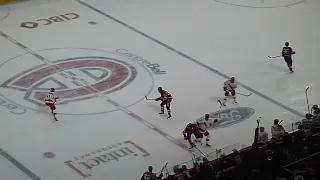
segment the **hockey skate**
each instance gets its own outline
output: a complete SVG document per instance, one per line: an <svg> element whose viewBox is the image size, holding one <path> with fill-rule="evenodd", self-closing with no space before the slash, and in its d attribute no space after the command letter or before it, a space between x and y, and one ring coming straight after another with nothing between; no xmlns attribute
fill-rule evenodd
<svg viewBox="0 0 320 180"><path fill-rule="evenodd" d="M162 111L158 114L163 115L164 115L164 111Z"/></svg>
<svg viewBox="0 0 320 180"><path fill-rule="evenodd" d="M168 118L168 119L172 117L172 115L170 113L167 118Z"/></svg>
<svg viewBox="0 0 320 180"><path fill-rule="evenodd" d="M188 148L190 149L192 149L197 146L193 143L192 142L191 147Z"/></svg>
<svg viewBox="0 0 320 180"><path fill-rule="evenodd" d="M224 106L226 106L226 100L228 99L224 98L222 104Z"/></svg>
<svg viewBox="0 0 320 180"><path fill-rule="evenodd" d="M195 143L199 143L201 147L203 145L201 141L195 140Z"/></svg>
<svg viewBox="0 0 320 180"><path fill-rule="evenodd" d="M206 144L207 147L211 147L211 145L207 143Z"/></svg>

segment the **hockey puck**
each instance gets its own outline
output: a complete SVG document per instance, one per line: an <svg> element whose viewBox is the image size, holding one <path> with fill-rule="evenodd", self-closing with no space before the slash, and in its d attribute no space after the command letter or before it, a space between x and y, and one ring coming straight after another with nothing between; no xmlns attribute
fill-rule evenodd
<svg viewBox="0 0 320 180"><path fill-rule="evenodd" d="M43 156L46 158L49 158L50 159L55 157L55 154L51 152L45 152L44 154L43 152Z"/></svg>
<svg viewBox="0 0 320 180"><path fill-rule="evenodd" d="M91 25L96 25L97 23L93 21L87 22Z"/></svg>

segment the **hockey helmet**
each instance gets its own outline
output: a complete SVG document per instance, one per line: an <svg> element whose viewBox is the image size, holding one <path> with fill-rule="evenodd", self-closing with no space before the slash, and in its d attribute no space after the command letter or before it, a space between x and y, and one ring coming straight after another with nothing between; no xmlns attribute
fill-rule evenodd
<svg viewBox="0 0 320 180"><path fill-rule="evenodd" d="M51 92L55 92L55 89L53 88L50 89Z"/></svg>
<svg viewBox="0 0 320 180"><path fill-rule="evenodd" d="M285 42L285 46L289 46L289 42Z"/></svg>
<svg viewBox="0 0 320 180"><path fill-rule="evenodd" d="M162 87L158 87L158 91L162 91Z"/></svg>

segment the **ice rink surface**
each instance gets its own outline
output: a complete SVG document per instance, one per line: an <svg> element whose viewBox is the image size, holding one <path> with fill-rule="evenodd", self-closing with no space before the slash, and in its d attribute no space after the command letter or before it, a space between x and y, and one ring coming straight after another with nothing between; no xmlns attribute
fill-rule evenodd
<svg viewBox="0 0 320 180"><path fill-rule="evenodd" d="M320 45L320 2L315 0L212 0L195 1L189 0L113 0L109 1L99 0L78 1L66 0L32 0L0 7L0 45L1 49L0 64L0 175L7 180L57 180L101 179L116 180L138 179L149 165L153 165L157 173L167 161L169 167L191 160L192 157L202 155L196 150L188 150L188 144L182 139L182 132L187 123L194 122L208 112L215 118L220 107L218 100L223 98L222 86L227 77L235 76L239 84L238 92L245 94L253 93L249 97L238 95L238 105L228 101L227 106L222 108L217 127L210 130L212 148L198 147L205 155L221 148L226 154L233 148L239 149L252 144L257 118L262 117L261 125L265 126L270 136L270 127L274 118L281 118L289 131L292 123L302 119L307 110L305 94L306 87L310 86L308 93L311 105L318 103L320 98L317 94L320 90L318 68L319 64L318 53ZM145 96L155 98L159 96L157 89L159 85L173 95L172 109L173 119L168 119L164 116L159 116L159 102L145 100ZM55 87L60 100L57 105L59 123L52 123L52 117L43 106L42 97L51 87ZM294 74L289 72L282 58L271 59L267 57L280 55L282 47L287 40L297 53L293 58Z"/></svg>

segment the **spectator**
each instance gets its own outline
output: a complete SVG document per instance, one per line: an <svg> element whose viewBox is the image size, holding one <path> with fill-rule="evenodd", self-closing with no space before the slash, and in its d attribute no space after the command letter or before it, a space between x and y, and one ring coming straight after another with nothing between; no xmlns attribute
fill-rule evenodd
<svg viewBox="0 0 320 180"><path fill-rule="evenodd" d="M142 175L141 180L161 180L163 175L162 173L157 177L155 173L151 172L153 171L153 167L151 166L148 167L148 172L144 172L143 177Z"/></svg>
<svg viewBox="0 0 320 180"><path fill-rule="evenodd" d="M187 169L186 165L183 165L181 171L182 169L183 177L184 175L184 180L192 180L192 172L188 169Z"/></svg>
<svg viewBox="0 0 320 180"><path fill-rule="evenodd" d="M320 111L320 107L319 109L318 105L313 105L312 110L313 110L312 115L315 115L316 113L317 112L319 112ZM318 115L320 113L317 113Z"/></svg>
<svg viewBox="0 0 320 180"><path fill-rule="evenodd" d="M178 180L183 180L184 179L184 175L182 171L179 167L178 165L176 166L174 166L173 170L175 174L174 173L174 178Z"/></svg>
<svg viewBox="0 0 320 180"><path fill-rule="evenodd" d="M274 140L276 144L282 143L285 132L284 128L283 127L279 122L279 119L275 119L274 121L274 125L271 128L272 139Z"/></svg>
<svg viewBox="0 0 320 180"><path fill-rule="evenodd" d="M298 143L300 145L306 137L306 132L305 134L304 127L301 125L298 126L298 131L294 134L293 139L294 143Z"/></svg>
<svg viewBox="0 0 320 180"><path fill-rule="evenodd" d="M264 127L260 127L259 129L260 131L258 135L258 144L261 145L266 145L268 142L268 133L264 131L265 129Z"/></svg>
<svg viewBox="0 0 320 180"><path fill-rule="evenodd" d="M207 158L203 158L203 162L201 166L200 164L200 176L202 180L206 180L205 179L210 177L213 176L213 168L211 164L210 163Z"/></svg>
<svg viewBox="0 0 320 180"><path fill-rule="evenodd" d="M313 117L314 123L318 123L316 124L320 123L320 107L319 109L318 105L315 105L312 107L313 111Z"/></svg>
<svg viewBox="0 0 320 180"><path fill-rule="evenodd" d="M233 152L230 156L232 159L234 163L234 164L231 165L236 165L237 166L241 165L241 157L239 151L238 151L235 149L232 150Z"/></svg>

